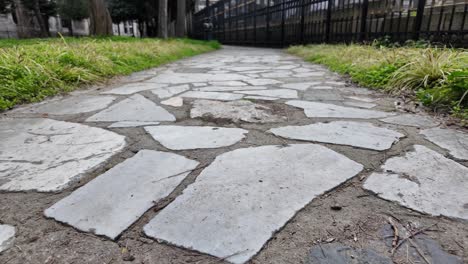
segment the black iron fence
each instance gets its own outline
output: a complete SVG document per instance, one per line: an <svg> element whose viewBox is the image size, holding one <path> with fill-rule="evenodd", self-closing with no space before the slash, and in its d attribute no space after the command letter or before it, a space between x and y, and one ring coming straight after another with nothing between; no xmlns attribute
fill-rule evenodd
<svg viewBox="0 0 468 264"><path fill-rule="evenodd" d="M203 39L211 37L223 43L234 44L274 46L284 46L294 44L333 42L348 42L370 41L384 37L390 41L401 42L412 39L416 40L423 39L458 46L468 47L468 0L221 0L215 4L208 7L195 14L193 20L193 37Z"/></svg>

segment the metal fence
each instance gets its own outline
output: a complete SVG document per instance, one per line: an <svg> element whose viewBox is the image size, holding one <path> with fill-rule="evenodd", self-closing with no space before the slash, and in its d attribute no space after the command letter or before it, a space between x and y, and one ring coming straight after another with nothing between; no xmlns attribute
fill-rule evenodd
<svg viewBox="0 0 468 264"><path fill-rule="evenodd" d="M412 39L424 39L456 46L468 47L468 0L222 0L195 14L193 20L194 31L192 37L202 39L211 37L223 43L234 44L276 46L284 46L293 44L371 41L375 39L386 38L390 41L401 42ZM211 22L213 26L210 34L207 27Z"/></svg>

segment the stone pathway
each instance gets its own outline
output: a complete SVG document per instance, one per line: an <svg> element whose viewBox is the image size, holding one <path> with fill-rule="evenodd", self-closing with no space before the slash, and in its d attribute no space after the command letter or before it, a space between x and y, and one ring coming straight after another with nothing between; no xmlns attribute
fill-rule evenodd
<svg viewBox="0 0 468 264"><path fill-rule="evenodd" d="M0 263L206 263L346 263L350 262L403 263L406 243L393 255L388 252L388 238L382 238L381 230L388 225L390 215L411 232L419 232L429 224L438 229L423 229L431 237L431 247L451 252L437 254L437 263L461 263L468 260L468 136L466 131L445 126L442 121L423 113L413 114L396 112L392 98L367 89L357 87L321 66L310 64L279 50L227 47L225 49L122 78L107 87L87 90L9 111L0 121L0 250ZM412 255L419 253L412 244ZM423 257L436 259L429 253Z"/></svg>

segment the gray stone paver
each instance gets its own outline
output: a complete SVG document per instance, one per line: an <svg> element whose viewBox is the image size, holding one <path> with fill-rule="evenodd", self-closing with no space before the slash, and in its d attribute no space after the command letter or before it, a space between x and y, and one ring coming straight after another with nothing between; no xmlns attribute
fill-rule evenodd
<svg viewBox="0 0 468 264"><path fill-rule="evenodd" d="M175 117L165 109L157 105L153 102L138 94L136 94L92 116L85 121L90 122L119 122L124 121L141 122L175 121Z"/></svg>
<svg viewBox="0 0 468 264"><path fill-rule="evenodd" d="M50 192L63 190L72 183L77 181L87 172L104 162L124 148L125 144L125 137L103 129L86 126L86 125L40 118L32 119L0 119L0 175L0 190L9 191L28 191L33 190L43 192Z"/></svg>
<svg viewBox="0 0 468 264"><path fill-rule="evenodd" d="M440 154L421 145L414 145L415 150L407 153L405 156L392 158L388 159L382 167L383 172L376 172L370 175L363 187L372 191L382 198L398 202L403 205L413 209L419 211L433 215L441 215L459 218L468 220L468 210L465 208L468 203L468 168L452 160L446 158Z"/></svg>
<svg viewBox="0 0 468 264"><path fill-rule="evenodd" d="M124 230L134 222L139 219L141 215L155 204L159 200L169 195L172 191L199 163L176 154L147 150L142 150L133 157L114 167L44 211L46 216L71 225L80 230L108 237L114 239Z"/></svg>
<svg viewBox="0 0 468 264"><path fill-rule="evenodd" d="M199 250L235 263L242 263L258 252L261 248L298 210L325 191L333 188L357 174L361 165L351 160L374 160L376 154L385 165L381 168L363 162L370 175L367 181L352 182L358 188L368 188L376 193L371 199L379 197L418 211L451 217L451 221L461 218L466 219L466 164L462 160L468 160L466 134L453 129L440 129L438 121L426 116L391 111L392 104L376 91L357 87L321 66L310 64L277 50L228 47L223 50L184 60L122 78L124 83L100 90L90 90L28 106L6 113L7 118L0 121L0 198L11 191L42 192L60 191L77 186L80 179L92 180L60 201L52 199L58 207L47 211L59 220L81 230L114 238L120 235L138 240L144 224L152 218L139 217L155 204L147 201L162 199L173 191L176 200L167 204L145 228L147 234L183 248ZM109 159L114 168L98 176L92 173L94 169L107 170L104 166ZM198 162L206 163L207 168L186 178ZM170 171L181 167L186 162L193 164L180 174L168 175ZM290 145L297 140L319 142L315 145L306 143ZM417 145L414 151L404 152L416 144L428 145L432 150ZM48 114L60 121L36 118ZM125 229L139 219L146 219L131 227L131 233ZM164 180L140 185L151 178ZM334 151L319 145L330 142ZM13 223L21 232L22 222ZM132 199L133 193L141 193L138 199ZM332 190L328 195L335 198L337 192ZM208 217L201 222L202 213ZM162 159L173 155L176 159ZM161 254L161 262L168 260ZM336 165L342 161L349 165ZM124 134L129 143L126 147Z"/></svg>
<svg viewBox="0 0 468 264"><path fill-rule="evenodd" d="M12 247L14 243L16 230L15 229L13 226L7 225L0 225L0 253Z"/></svg>
<svg viewBox="0 0 468 264"><path fill-rule="evenodd" d="M247 130L235 128L212 127L206 126L157 126L153 127L146 127L145 130L156 140L166 147L173 150L203 149L204 148L216 148L230 146L242 140L248 132Z"/></svg>
<svg viewBox="0 0 468 264"><path fill-rule="evenodd" d="M77 95L69 98L47 101L43 103L29 107L20 112L38 113L42 114L59 115L65 115L78 114L82 113L93 112L105 108L111 104L116 98L112 96Z"/></svg>
<svg viewBox="0 0 468 264"><path fill-rule="evenodd" d="M265 146L254 148L239 149L221 155L199 175L195 183L188 187L181 196L160 212L144 229L147 235L170 243L210 254L227 260L233 263L243 263L253 256L271 236L272 232L279 229L299 210L317 196L351 178L362 170L363 166L323 146L308 144L284 146Z"/></svg>
<svg viewBox="0 0 468 264"><path fill-rule="evenodd" d="M461 132L451 129L431 128L433 129L422 130L420 133L426 137L430 141L436 144L445 149L449 150L450 154L454 157L461 160L468 160L468 133Z"/></svg>
<svg viewBox="0 0 468 264"><path fill-rule="evenodd" d="M404 135L395 131L389 129L377 127L370 123L342 121L335 121L337 122L324 123L320 123L304 126L289 126L271 129L270 132L278 136L293 139L322 142L343 145L348 145L368 149L379 150L379 151L388 149Z"/></svg>

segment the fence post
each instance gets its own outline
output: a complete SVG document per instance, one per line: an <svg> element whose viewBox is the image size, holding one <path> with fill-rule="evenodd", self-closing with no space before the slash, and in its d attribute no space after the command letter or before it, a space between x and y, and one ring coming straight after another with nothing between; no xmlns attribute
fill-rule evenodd
<svg viewBox="0 0 468 264"><path fill-rule="evenodd" d="M301 19L300 24L300 44L304 44L305 40L304 41L305 29L305 0L301 0Z"/></svg>
<svg viewBox="0 0 468 264"><path fill-rule="evenodd" d="M285 37L285 14L286 10L285 5L285 0L282 0L281 7L281 46L284 47Z"/></svg>
<svg viewBox="0 0 468 264"><path fill-rule="evenodd" d="M332 12L333 0L328 0L328 5L326 19L326 31L325 38L326 42L328 42L330 41L331 29L331 22Z"/></svg>
<svg viewBox="0 0 468 264"><path fill-rule="evenodd" d="M361 42L367 39L366 35L367 36L366 32L367 28L367 20L369 4L369 0L363 0L362 10L361 15L361 22L360 35L359 39Z"/></svg>
<svg viewBox="0 0 468 264"><path fill-rule="evenodd" d="M253 28L254 28L253 31L253 40L256 45L257 39L257 6L256 2L254 2L254 6L253 19L254 20L253 23L254 23Z"/></svg>
<svg viewBox="0 0 468 264"><path fill-rule="evenodd" d="M424 11L426 3L426 0L418 0L417 12L414 24L413 35L414 40L418 40L419 38L422 25L423 15L424 17Z"/></svg>
<svg viewBox="0 0 468 264"><path fill-rule="evenodd" d="M268 46L270 39L270 0L267 0L266 18L266 43Z"/></svg>

